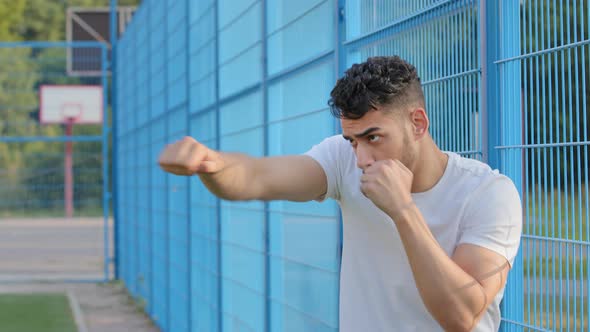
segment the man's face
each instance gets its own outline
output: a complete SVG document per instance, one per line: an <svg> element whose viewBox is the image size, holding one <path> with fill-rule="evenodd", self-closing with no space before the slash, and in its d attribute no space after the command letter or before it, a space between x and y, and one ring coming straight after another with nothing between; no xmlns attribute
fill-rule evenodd
<svg viewBox="0 0 590 332"><path fill-rule="evenodd" d="M404 114L395 114L383 112L381 108L367 112L362 118L353 120L349 119L341 119L342 133L343 137L350 142L355 152L357 159L357 166L363 170L374 163L376 161L390 159L398 159L408 168L412 170L416 155L415 148L415 143L411 135L411 127L409 117Z"/></svg>

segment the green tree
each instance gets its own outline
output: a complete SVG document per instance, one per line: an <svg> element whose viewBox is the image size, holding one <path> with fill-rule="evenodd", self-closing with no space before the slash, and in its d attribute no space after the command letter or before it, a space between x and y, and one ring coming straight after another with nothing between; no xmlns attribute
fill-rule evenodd
<svg viewBox="0 0 590 332"><path fill-rule="evenodd" d="M21 36L18 30L19 23L24 19L23 15L25 7L26 1L24 0L2 0L0 3L0 17L2 18L0 21L0 40L9 41L20 40Z"/></svg>

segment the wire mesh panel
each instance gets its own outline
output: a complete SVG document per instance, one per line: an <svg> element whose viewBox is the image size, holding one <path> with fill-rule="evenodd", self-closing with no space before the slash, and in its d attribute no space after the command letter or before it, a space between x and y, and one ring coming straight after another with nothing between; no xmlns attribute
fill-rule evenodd
<svg viewBox="0 0 590 332"><path fill-rule="evenodd" d="M191 278L190 290L191 316L191 331L221 331L221 274L220 218L219 201L200 181L191 181L190 186L190 256ZM216 103L218 98L218 87L217 5L215 1L199 1L189 3L189 32L188 76L190 127L189 134L207 146L215 149L219 148L218 112Z"/></svg>
<svg viewBox="0 0 590 332"><path fill-rule="evenodd" d="M244 152L257 156L304 152L322 138L334 133L335 124L326 106L329 91L335 79L334 61L335 5L334 1L280 2L245 1L169 2L147 1L137 12L118 48L119 165L121 274L132 294L146 301L150 313L163 330L233 330L258 331L267 329L291 331L313 328L323 331L337 330L339 223L336 204L307 203L220 202L198 181L165 174L156 167L149 173L142 172L145 154L137 152L136 147L150 142L151 157L155 159L165 144L189 134L208 146L226 151ZM139 188L150 188L151 214L148 218L140 212L145 196ZM295 90L307 91L309 98L297 108L293 103L298 99ZM301 38L302 33L313 33L320 38L311 45ZM302 128L314 128L314 135L305 134ZM331 28L323 31L327 14ZM265 15L269 8L280 15ZM145 274L145 265L151 266L151 274ZM146 281L151 292L141 290ZM150 237L144 236L144 228L151 230ZM151 254L143 249L148 243L151 247ZM268 52L268 63L262 60ZM317 298L330 299L318 303ZM299 208L310 212L301 214Z"/></svg>
<svg viewBox="0 0 590 332"><path fill-rule="evenodd" d="M219 238L220 233L219 212L219 200L200 182L193 182L190 186L191 193L190 198L191 213L190 218L190 236L191 250L190 254L191 276L191 327L193 331L219 331L221 299L220 258L221 250ZM217 112L210 110L198 114L192 117L190 124L191 130L190 134L204 144L210 147L217 147L217 128L216 124Z"/></svg>
<svg viewBox="0 0 590 332"><path fill-rule="evenodd" d="M155 165L154 161L157 156L152 152L151 127L144 125L150 120L151 108L149 89L150 83L149 77L150 59L150 31L148 25L137 26L136 34L137 40L135 57L137 66L142 69L135 71L135 83L137 87L136 106L140 112L135 112L136 122L139 129L136 138L136 169L135 169L137 202L136 206L137 214L137 241L136 248L138 255L136 262L137 274L137 295L143 299L142 304L151 312L153 291L151 287L153 277L152 268L152 225L154 221L152 211L152 187L150 181L143 181L151 177L152 169ZM136 14L139 20L146 20L148 13L143 6Z"/></svg>
<svg viewBox="0 0 590 332"><path fill-rule="evenodd" d="M520 253L511 270L502 307L503 330L543 330L587 331L590 313L588 267L588 140L586 96L588 4L584 1L522 1L430 0L414 1L308 0L302 1L262 0L144 1L117 48L117 92L119 161L116 167L119 177L120 273L132 294L146 302L147 310L163 331L338 331L338 307L341 231L336 203L244 202L219 201L198 179L165 175L155 162L165 145L188 134L211 148L260 156L299 154L338 130L338 122L331 118L326 103L337 77L348 67L375 55L399 55L416 66L422 81L432 137L442 149L488 162L512 179L522 194L525 217L524 234Z"/></svg>
<svg viewBox="0 0 590 332"><path fill-rule="evenodd" d="M427 112L431 121L430 128L433 138L442 149L456 152L468 157L482 158L481 116L479 110L480 75L478 33L478 1L347 1L346 8L351 13L346 25L347 31L345 45L347 66L364 61L367 57L379 55L399 55L417 68L425 94Z"/></svg>
<svg viewBox="0 0 590 332"><path fill-rule="evenodd" d="M334 14L335 1L270 1L266 13L267 27L266 31L268 59L267 71L272 80L268 85L267 108L268 155L301 154L324 138L334 134L337 127L327 107L327 99L337 76L334 55L335 47L333 37L337 29L337 18ZM334 202L316 203L270 202L268 216L270 287L270 331L336 331L338 326L339 263L340 227L337 207ZM316 37L310 39L301 37L312 34Z"/></svg>
<svg viewBox="0 0 590 332"><path fill-rule="evenodd" d="M522 144L500 147L507 165L512 164L516 153L524 160L522 177L524 182L523 203L525 210L525 224L523 230L522 253L524 265L523 323L535 330L574 331L587 331L589 326L590 308L588 304L589 287L588 266L588 254L590 249L588 239L589 214L588 181L588 136L590 132L587 125L588 65L588 1L523 1L520 6L509 7L509 13L516 16L516 25L510 28L521 30L520 54L505 56L498 62L501 72L510 65L520 69L520 85L513 87L522 104L515 110L522 119ZM503 108L502 115L510 117L510 110Z"/></svg>
<svg viewBox="0 0 590 332"><path fill-rule="evenodd" d="M221 275L223 319L222 330L240 329L244 325L249 330L259 330L263 328L265 320L265 204L261 202L228 202L222 201L220 214L221 240L221 254L222 260ZM262 95L259 91L254 93L222 106L219 110L220 122L220 150L225 151L238 151L255 156L264 156L264 137Z"/></svg>
<svg viewBox="0 0 590 332"><path fill-rule="evenodd" d="M108 138L106 127L101 124L77 124L77 121L88 116L95 119L105 119L103 106L106 99L106 75L93 78L69 77L66 72L67 52L78 44L32 42L34 43L0 43L0 165L0 234L3 252L0 262L0 281L47 280L104 280L110 278L110 254L108 183L110 163L108 159ZM91 104L80 103L76 91L82 91L84 87L94 89L96 98ZM102 56L88 59L100 68L105 66ZM91 43L83 46L93 48L100 54L104 53L103 45ZM42 92L59 86L61 92L43 96ZM43 117L52 121L44 123Z"/></svg>
<svg viewBox="0 0 590 332"><path fill-rule="evenodd" d="M265 320L265 204L261 202L228 202L222 201L220 209L220 236L221 264L220 274L221 280L221 327L223 331L239 330L256 331L264 328ZM237 1L225 0L218 3L218 40L219 94L220 98L229 97L261 81L262 33L261 29L262 1ZM219 106L219 146L222 151L238 151L256 156L264 156L264 112L260 87L251 93L237 96L234 100ZM237 75L246 79L236 80Z"/></svg>

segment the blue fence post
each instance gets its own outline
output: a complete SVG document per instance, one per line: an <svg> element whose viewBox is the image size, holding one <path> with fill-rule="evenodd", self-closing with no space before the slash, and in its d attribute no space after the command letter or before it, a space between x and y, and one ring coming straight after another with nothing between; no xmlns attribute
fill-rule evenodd
<svg viewBox="0 0 590 332"><path fill-rule="evenodd" d="M499 91L496 65L494 61L499 58L499 30L497 29L499 22L499 8L497 2L481 0L480 4L479 19L480 34L481 38L480 51L481 70L482 70L480 99L481 107L480 126L482 135L482 146L483 160L494 168L498 167L498 161L497 152L493 147L493 142L497 142L498 138L495 131L489 131L489 128L498 128L498 105L496 96L499 96Z"/></svg>
<svg viewBox="0 0 590 332"><path fill-rule="evenodd" d="M335 33L335 43L334 47L335 57L335 81L343 75L346 69L346 49L343 44L346 39L346 20L347 16L346 7L346 0L337 0L335 3L334 15ZM338 236L337 251L339 259L338 260L338 266L339 276L340 276L343 247L343 226L342 213L340 209L338 209ZM341 124L339 119L335 118L334 121L334 134L341 132ZM340 279L339 277L338 286L338 316L339 316L340 298ZM336 317L338 322L338 328L340 327L339 322L339 318L340 317Z"/></svg>
<svg viewBox="0 0 590 332"><path fill-rule="evenodd" d="M482 133L483 138L482 147L484 159L491 167L499 170L512 179L522 196L524 190L522 186L523 163L520 149L497 149L501 146L521 144L523 128L521 102L521 76L519 60L502 63L496 63L500 60L520 54L520 5L518 1L503 0L499 3L495 1L483 1L480 6L480 20L482 79L481 83ZM501 306L503 321L501 331L520 331L524 328L520 324L524 323L524 313L523 264L520 248L508 278L503 300ZM498 28L501 22L502 28Z"/></svg>
<svg viewBox="0 0 590 332"><path fill-rule="evenodd" d="M346 68L346 51L343 45L346 37L346 19L347 15L346 8L346 0L336 0L334 6L335 4L334 23L336 25L335 30L335 43L334 47L335 55L335 68L336 78L341 77L344 72ZM339 121L337 121L337 125L339 128Z"/></svg>
<svg viewBox="0 0 590 332"><path fill-rule="evenodd" d="M523 133L521 74L521 64L520 59L504 63L498 66L499 72L501 104L501 132L500 137L502 145L522 145ZM503 29L499 29L502 33L500 51L500 57L503 59L519 55L521 38L520 25L520 5L519 1L503 0L501 4L501 13ZM507 285L508 296L502 307L505 318L517 322L524 322L524 275L522 253L522 245L519 250L508 278ZM523 186L523 172L524 168L521 148L500 151L500 157L501 161L500 170L512 179L521 196L525 194L526 190ZM514 326L513 330L519 331L524 329L519 326ZM523 207L525 212L527 207Z"/></svg>
<svg viewBox="0 0 590 332"><path fill-rule="evenodd" d="M214 103L215 115L216 137L215 148L220 150L221 144L221 133L220 108L219 104L220 96L220 79L219 60L220 56L219 35L219 20L220 6L218 0L214 0L214 21L215 49L214 56L215 78L215 105ZM217 249L217 300L217 332L222 332L223 309L222 278L222 254L221 245L222 241L221 226L221 200L216 197L216 207L217 227L216 231Z"/></svg>
<svg viewBox="0 0 590 332"><path fill-rule="evenodd" d="M170 261L172 263L171 252L170 230L171 224L169 216L170 204L170 187L172 174L168 173L165 176L164 196L165 206L165 211L162 215L164 219L164 230L165 234L164 239L166 265L165 266L166 271L165 276L165 304L166 318L163 324L163 331L171 331L172 323L171 325L172 310L174 306L171 296L171 276L172 271ZM164 102L164 111L165 113L163 117L165 134L164 137L167 142L170 138L170 124L171 119L170 104L170 94L168 54L168 43L167 39L171 37L169 35L168 20L170 19L168 9L169 1L162 1L163 11L164 10L162 26L165 38L162 44L163 49L162 53L165 61L163 67L163 80L165 83L163 96Z"/></svg>
<svg viewBox="0 0 590 332"><path fill-rule="evenodd" d="M131 209L132 215L131 221L128 225L131 230L131 252L132 262L129 264L133 266L131 275L132 295L135 299L139 298L141 293L139 242L140 235L138 226L139 222L139 190L137 190L139 182L139 175L137 171L139 164L139 152L138 148L140 139L139 138L140 132L138 124L138 111L132 111L129 117L132 122L132 136L129 140L131 141L133 152L130 154L133 155L132 167L135 171L131 175L132 202L136 202ZM134 60L134 64L138 69L138 56L139 52L138 43L139 29L135 26L132 31L133 41L132 57ZM138 109L139 101L139 89L135 88L134 90L131 109L134 110ZM138 70L135 70L132 75L133 85L138 87Z"/></svg>
<svg viewBox="0 0 590 332"><path fill-rule="evenodd" d="M263 108L263 112L264 134L263 132L264 155L269 157L269 117L268 94L268 61L267 24L267 0L261 0L261 6L262 10L261 35L262 55L261 62L262 76L261 87ZM269 202L264 202L264 253L265 257L264 262L265 293L264 310L264 331L267 332L271 330L271 289L270 282L271 278L270 239L270 214L269 212L270 206Z"/></svg>
<svg viewBox="0 0 590 332"><path fill-rule="evenodd" d="M148 287L147 312L153 316L155 315L156 307L153 302L155 297L154 284L155 286L153 269L154 263L154 257L153 253L154 241L153 237L154 231L154 214L148 212L147 227L147 237L149 257L147 272L149 276L148 281ZM150 82L151 80L151 76L152 56L151 52L152 48L152 38L148 37L146 48L148 48L146 58L147 62L146 69L147 71L146 76ZM154 108L151 102L153 94L152 88L152 84L147 84L147 92L149 102L146 109L147 113L147 121L151 122L153 118ZM148 182L149 188L155 188L154 183L154 179L155 173L153 167L149 167L147 171L148 179L144 180ZM146 20L149 28L151 27L152 21L152 6L147 4L146 5ZM154 141L152 130L151 128L146 126L147 134L147 142L151 145ZM156 159L151 148L148 153L149 163L153 162ZM150 193L147 198L148 204L153 210L153 194Z"/></svg>
<svg viewBox="0 0 590 332"><path fill-rule="evenodd" d="M188 299L189 298L187 306L187 330L192 331L193 324L192 309L193 300L191 300L192 288L192 245L192 227L191 188L192 178L187 176L186 181L186 191L187 213L186 220L188 224L186 237L187 245L186 249L187 257L187 289ZM185 13L184 17L185 21L185 49L183 50L185 57L185 82L186 94L184 104L185 102L186 128L186 135L190 136L191 132L190 101L190 31L190 16L191 0L185 0Z"/></svg>
<svg viewBox="0 0 590 332"><path fill-rule="evenodd" d="M102 136L102 157L103 187L103 207L104 229L103 233L104 249L104 280L108 281L110 277L109 236L109 201L112 197L112 193L116 190L109 190L109 157L108 153L109 135L112 137L108 121L108 96L107 71L107 63L108 59L106 46L103 44L101 48L101 81L103 89L103 109L101 110L103 113Z"/></svg>
<svg viewBox="0 0 590 332"><path fill-rule="evenodd" d="M117 52L117 43L118 37L116 32L117 12L116 14L117 0L110 0L110 31L115 33L110 33L111 54L110 61L111 83L111 113L112 149L113 153L112 164L113 177L112 181L113 221L113 237L114 255L113 259L114 265L115 279L120 279L119 266L119 245L118 208L118 166L117 117L117 66L116 62Z"/></svg>

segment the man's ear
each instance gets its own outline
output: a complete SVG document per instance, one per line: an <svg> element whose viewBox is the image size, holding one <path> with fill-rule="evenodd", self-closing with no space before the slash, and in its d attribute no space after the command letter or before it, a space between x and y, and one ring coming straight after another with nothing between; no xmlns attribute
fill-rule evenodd
<svg viewBox="0 0 590 332"><path fill-rule="evenodd" d="M429 127L429 120L425 110L422 108L415 108L410 114L410 119L412 126L415 139L420 139L428 133Z"/></svg>

